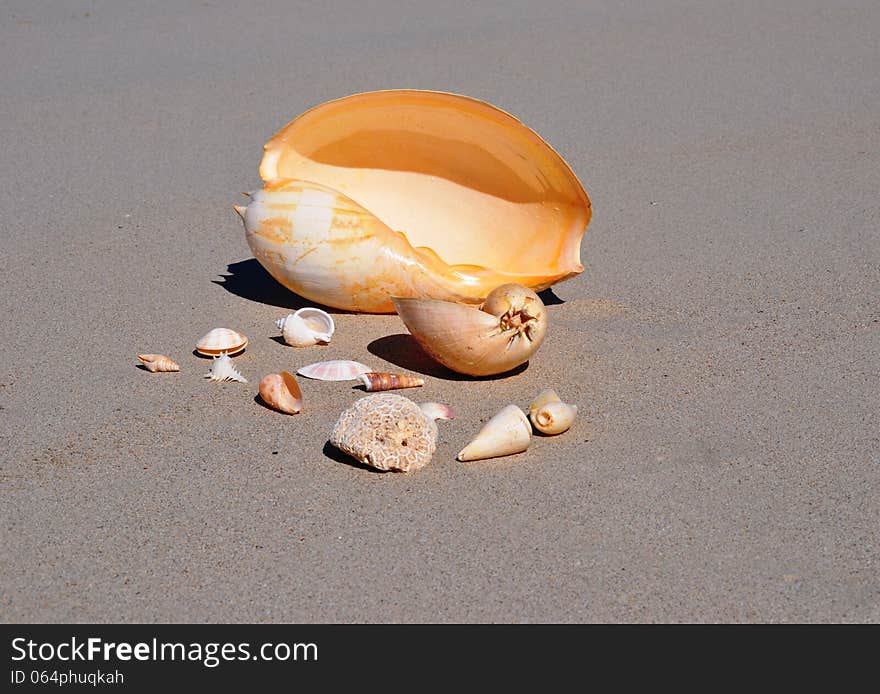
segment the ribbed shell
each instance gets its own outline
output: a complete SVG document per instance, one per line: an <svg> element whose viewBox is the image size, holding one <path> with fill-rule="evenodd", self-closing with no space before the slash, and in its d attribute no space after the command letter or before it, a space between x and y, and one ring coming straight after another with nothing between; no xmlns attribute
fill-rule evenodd
<svg viewBox="0 0 880 694"><path fill-rule="evenodd" d="M196 347L196 351L201 354L207 356L215 356L225 353L228 355L234 355L244 350L248 343L248 338L234 330L227 328L215 328L210 331L197 342Z"/></svg>

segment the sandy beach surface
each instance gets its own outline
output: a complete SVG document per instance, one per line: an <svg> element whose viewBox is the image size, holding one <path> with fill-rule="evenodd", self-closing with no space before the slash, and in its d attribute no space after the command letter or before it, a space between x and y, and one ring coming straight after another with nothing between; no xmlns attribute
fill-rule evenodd
<svg viewBox="0 0 880 694"><path fill-rule="evenodd" d="M450 2L92 2L38 3L16 0L0 7L0 207L3 211L0 391L0 619L5 621L538 622L647 621L880 621L880 469L877 396L880 373L880 5L876 1ZM398 317L336 313L337 333L330 346L296 351L279 343L273 321L304 302L274 282L251 256L232 205L260 184L257 172L263 143L287 121L315 104L352 93L394 87L436 89L476 96L519 116L565 156L590 193L595 213L581 247L585 272L547 294L552 331L526 370L508 378L472 382L437 367L415 350ZM427 374L427 385L406 395L453 404L458 418L443 425L433 464L413 475L380 474L352 464L326 444L339 412L363 394L349 384L302 382L307 411L287 418L254 402L260 376L326 358L351 358L381 369ZM491 415L511 402L525 407L548 384L582 409L576 427L558 438L535 438L528 453L488 462L459 464L453 456ZM252 341L236 362L251 384L212 384L202 379L208 364L191 353L196 339L215 326L237 327ZM164 352L181 363L180 374L152 375L135 366L137 352Z"/></svg>

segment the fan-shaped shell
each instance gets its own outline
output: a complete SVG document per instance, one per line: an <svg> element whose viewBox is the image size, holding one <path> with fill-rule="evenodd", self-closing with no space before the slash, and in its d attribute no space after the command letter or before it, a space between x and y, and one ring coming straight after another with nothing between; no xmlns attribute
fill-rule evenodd
<svg viewBox="0 0 880 694"><path fill-rule="evenodd" d="M589 198L572 170L548 144L516 118L488 104L464 96L427 91L393 90L354 95L318 106L289 123L267 143L260 171L266 185L245 209L237 208L244 221L247 240L255 256L276 280L308 299L352 311L393 312L389 296L430 298L478 304L495 286L512 281L540 290L581 272L580 242L591 215Z"/></svg>
<svg viewBox="0 0 880 694"><path fill-rule="evenodd" d="M308 378L319 380L332 381L344 381L357 379L360 374L368 373L373 371L373 369L361 363L347 360L330 360L328 361L318 362L299 368L297 373Z"/></svg>
<svg viewBox="0 0 880 694"><path fill-rule="evenodd" d="M199 340L195 348L198 353L207 356L216 356L224 353L228 355L234 355L244 350L248 343L248 338L237 331L227 328L215 328L210 331Z"/></svg>

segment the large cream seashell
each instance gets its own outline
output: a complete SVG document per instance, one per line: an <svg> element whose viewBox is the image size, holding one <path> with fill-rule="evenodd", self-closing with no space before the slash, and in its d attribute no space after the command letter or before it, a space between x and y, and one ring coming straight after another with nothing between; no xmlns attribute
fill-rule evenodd
<svg viewBox="0 0 880 694"><path fill-rule="evenodd" d="M302 367L296 372L305 377L317 380L334 381L344 381L357 379L359 375L374 371L370 367L358 362L347 360L329 360L315 363Z"/></svg>
<svg viewBox="0 0 880 694"><path fill-rule="evenodd" d="M475 437L457 456L458 461L472 461L509 455L525 451L529 446L531 438L531 426L526 416L520 408L515 405L509 405L492 417L482 428Z"/></svg>
<svg viewBox="0 0 880 694"><path fill-rule="evenodd" d="M436 448L437 428L433 418L411 400L393 393L381 393L361 398L341 414L330 435L331 444L363 463L380 470L407 472L416 470L428 464Z"/></svg>
<svg viewBox="0 0 880 694"><path fill-rule="evenodd" d="M300 412L302 407L302 392L294 376L288 372L283 372L266 375L259 383L259 395L266 404L279 411L288 414L296 414Z"/></svg>
<svg viewBox="0 0 880 694"><path fill-rule="evenodd" d="M179 365L168 357L164 355L154 354L138 354L137 358L145 367L149 372L176 372L180 371Z"/></svg>
<svg viewBox="0 0 880 694"><path fill-rule="evenodd" d="M204 377L214 381L235 381L245 383L248 382L235 367L232 360L227 354L224 353L214 358L209 371Z"/></svg>
<svg viewBox="0 0 880 694"><path fill-rule="evenodd" d="M247 337L229 328L215 328L210 331L198 341L195 348L197 353L207 356L216 356L224 353L228 355L234 355L244 350L248 343Z"/></svg>
<svg viewBox="0 0 880 694"><path fill-rule="evenodd" d="M285 126L266 145L259 173L266 183L246 207L235 207L244 222L247 242L258 261L284 286L311 300L350 311L393 312L390 296L431 298L476 304L500 283L517 282L538 291L582 272L580 242L591 215L590 200L572 170L544 140L514 117L486 103L463 96L429 91L395 90L353 95L315 107Z"/></svg>
<svg viewBox="0 0 880 694"><path fill-rule="evenodd" d="M503 373L527 361L541 345L547 329L547 312L539 297L531 290L517 284L507 284L497 288L490 293L480 310L459 304L429 299L415 299L395 298L394 303L401 318L412 335L427 352L438 361L454 371L473 376L483 376Z"/></svg>
<svg viewBox="0 0 880 694"><path fill-rule="evenodd" d="M282 332L283 338L287 344L296 347L306 347L321 343L329 343L335 330L335 325L331 316L320 309L309 307L304 307L281 319L276 320L275 324Z"/></svg>

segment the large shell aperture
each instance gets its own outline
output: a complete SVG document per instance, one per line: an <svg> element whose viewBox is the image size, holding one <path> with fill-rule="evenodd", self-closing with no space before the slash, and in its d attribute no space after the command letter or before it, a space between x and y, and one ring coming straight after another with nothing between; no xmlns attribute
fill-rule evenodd
<svg viewBox="0 0 880 694"><path fill-rule="evenodd" d="M422 297L477 304L500 283L517 282L538 291L581 272L580 243L591 214L589 198L570 168L548 144L514 117L480 101L459 95L413 90L395 90L354 95L318 106L288 124L267 143L260 171L265 184L246 208L236 208L244 222L247 241L259 262L282 284L310 300L350 311L394 312L389 296Z"/></svg>

